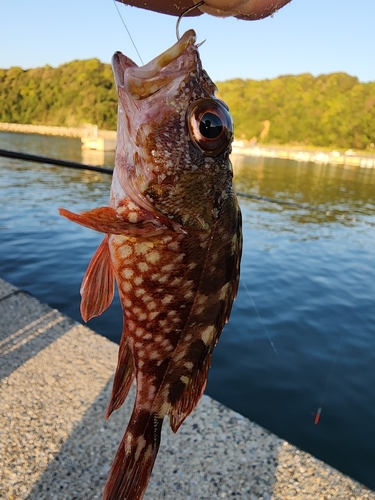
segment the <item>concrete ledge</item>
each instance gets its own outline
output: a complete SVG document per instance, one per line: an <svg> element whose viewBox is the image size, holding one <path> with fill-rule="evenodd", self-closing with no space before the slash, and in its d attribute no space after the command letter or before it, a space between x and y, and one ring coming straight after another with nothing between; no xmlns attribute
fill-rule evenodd
<svg viewBox="0 0 375 500"><path fill-rule="evenodd" d="M116 131L98 130L96 126L89 124L79 127L64 127L56 126L36 125L0 122L0 132L8 132L19 133L36 134L52 136L56 136L76 138L80 138L83 136L93 136L95 129L95 136L109 139L116 140Z"/></svg>
<svg viewBox="0 0 375 500"><path fill-rule="evenodd" d="M0 375L1 379L0 418L0 497L8 500L99 499L111 463L131 412L133 394L129 401L106 422L104 417L117 357L118 346L24 293L17 293L17 289L0 279ZM159 454L145 500L208 500L226 498L275 500L296 499L375 500L375 493L309 455L299 450L247 419L205 396L175 436L165 422Z"/></svg>

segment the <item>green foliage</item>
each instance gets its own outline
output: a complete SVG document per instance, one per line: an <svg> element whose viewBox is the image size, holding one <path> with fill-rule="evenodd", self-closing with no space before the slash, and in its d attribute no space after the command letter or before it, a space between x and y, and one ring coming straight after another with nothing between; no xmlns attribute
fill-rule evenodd
<svg viewBox="0 0 375 500"><path fill-rule="evenodd" d="M73 127L86 123L95 123L102 129L115 130L117 117L117 96L111 68L109 64L103 64L97 59L81 61L75 61L53 68L47 65L42 68L37 68L24 71L20 68L14 67L7 70L0 70L0 122L64 126Z"/></svg>
<svg viewBox="0 0 375 500"><path fill-rule="evenodd" d="M219 95L228 104L234 119L236 138L250 140L255 138L261 143L285 144L292 145L364 149L375 142L375 82L361 83L356 78L343 73L334 73L315 77L309 74L303 74L296 76L282 76L272 80L234 80L218 83ZM267 134L262 134L268 121L270 126Z"/></svg>
<svg viewBox="0 0 375 500"><path fill-rule="evenodd" d="M364 149L375 142L375 82L361 83L356 78L343 73L335 73L314 77L310 74L280 76L272 80L257 81L236 79L218 83L219 95L228 104L234 119L236 138L250 140L255 137L261 143L316 146L321 147ZM84 123L92 123L103 129L115 130L117 118L117 95L110 65L101 63L97 58L83 61L73 61L55 68L48 66L27 70L15 67L5 70L0 68L0 122L8 122L68 126L78 126Z"/></svg>

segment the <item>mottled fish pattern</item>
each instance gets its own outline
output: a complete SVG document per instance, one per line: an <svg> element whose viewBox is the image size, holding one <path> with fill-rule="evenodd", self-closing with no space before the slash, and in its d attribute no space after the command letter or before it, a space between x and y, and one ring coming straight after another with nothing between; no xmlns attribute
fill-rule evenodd
<svg viewBox="0 0 375 500"><path fill-rule="evenodd" d="M103 495L104 500L138 500L143 497L158 450L163 419L168 416L174 433L195 407L204 391L213 350L228 319L238 286L242 240L241 231L241 216L232 183L233 174L229 157L233 135L232 121L226 105L215 96L216 87L202 68L194 32L190 29L175 45L142 68L119 52L112 59L119 100L119 108L116 159L109 206L78 214L60 208L62 215L75 222L104 233L104 239L91 260L81 287L81 312L85 321L102 313L112 302L116 281L122 306L124 323L112 393L107 410L107 417L124 402L134 378L136 382L136 398L131 418L114 460Z"/></svg>

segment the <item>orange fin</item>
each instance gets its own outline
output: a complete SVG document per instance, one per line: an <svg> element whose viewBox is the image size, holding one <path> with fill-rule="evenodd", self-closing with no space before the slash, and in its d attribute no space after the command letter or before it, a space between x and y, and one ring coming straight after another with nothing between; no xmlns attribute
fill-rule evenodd
<svg viewBox="0 0 375 500"><path fill-rule="evenodd" d="M155 413L146 412L135 408L124 436L121 442L109 474L105 488L103 493L102 500L141 500L147 487L158 451L160 443L160 437L163 419L158 417Z"/></svg>
<svg viewBox="0 0 375 500"><path fill-rule="evenodd" d="M59 214L74 222L102 233L118 235L131 235L131 236L147 234L149 236L167 227L153 219L143 219L136 222L131 222L117 213L115 209L110 207L101 207L89 211L76 214L63 208L59 208Z"/></svg>
<svg viewBox="0 0 375 500"><path fill-rule="evenodd" d="M119 349L118 361L111 395L106 412L106 419L108 419L112 412L121 407L129 392L134 376L135 371L134 366L133 357L129 346L127 337L123 331Z"/></svg>
<svg viewBox="0 0 375 500"><path fill-rule="evenodd" d="M81 315L85 322L89 321L90 319L103 313L109 306L113 300L115 283L115 278L110 256L108 242L108 236L106 236L96 251L90 262L83 279L80 291L82 296L81 305Z"/></svg>

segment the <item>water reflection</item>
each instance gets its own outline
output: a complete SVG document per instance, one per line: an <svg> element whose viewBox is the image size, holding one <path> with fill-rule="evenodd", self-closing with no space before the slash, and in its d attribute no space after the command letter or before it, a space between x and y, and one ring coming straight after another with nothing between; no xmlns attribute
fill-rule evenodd
<svg viewBox="0 0 375 500"><path fill-rule="evenodd" d="M353 216L360 214L373 218L375 210L375 169L364 169L360 167L302 163L289 160L247 157L233 155L232 160L235 176L236 190L307 205L319 210L318 221L323 222L322 214L334 211Z"/></svg>
<svg viewBox="0 0 375 500"><path fill-rule="evenodd" d="M38 155L53 158L73 161L90 165L98 165L113 168L115 154L112 152L82 149L81 144L81 140L77 138L58 137L50 136L43 136L36 134L0 133L0 149L6 149L19 152Z"/></svg>
<svg viewBox="0 0 375 500"><path fill-rule="evenodd" d="M82 148L81 152L82 156L81 162L88 165L94 165L107 166L114 167L115 154L114 152L89 149Z"/></svg>

